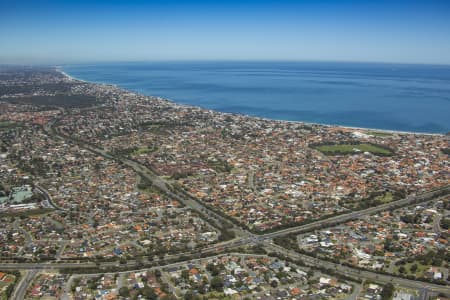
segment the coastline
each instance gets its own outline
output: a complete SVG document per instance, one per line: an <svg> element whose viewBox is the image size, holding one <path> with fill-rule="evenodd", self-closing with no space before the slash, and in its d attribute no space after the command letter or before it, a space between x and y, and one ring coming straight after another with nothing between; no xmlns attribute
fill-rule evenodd
<svg viewBox="0 0 450 300"><path fill-rule="evenodd" d="M57 66L56 68L55 66L56 71L60 73L64 76L68 78L69 80L74 81L79 81L85 83L89 83L91 82L78 78L74 77L71 75L65 72L62 68L62 67Z"/></svg>
<svg viewBox="0 0 450 300"><path fill-rule="evenodd" d="M79 78L76 78L64 72L61 73L66 76L67 76L70 80L84 82L88 83L88 81L83 80Z"/></svg>
<svg viewBox="0 0 450 300"><path fill-rule="evenodd" d="M218 111L213 109L205 108L200 106L187 104L177 103L176 101L163 97L151 95L147 95L139 92L127 89L118 85L104 82L93 82L77 78L69 74L61 67L57 65L56 70L71 80L79 81L84 83L99 84L114 86L126 91L129 91L134 93L143 95L149 97L156 97L175 104L190 107L195 107L216 112L222 114L230 114L241 115L250 118L263 120L270 121L283 122L297 124L303 124L308 125L321 126L333 128L342 128L348 130L359 130L363 131L385 133L390 134L413 135L440 136L444 136L447 134L443 133L417 132L413 131L406 131L387 129L374 128L364 127L348 126L336 124L330 124L310 122L294 120L275 119L264 117L255 116L249 115L242 113L235 113Z"/></svg>

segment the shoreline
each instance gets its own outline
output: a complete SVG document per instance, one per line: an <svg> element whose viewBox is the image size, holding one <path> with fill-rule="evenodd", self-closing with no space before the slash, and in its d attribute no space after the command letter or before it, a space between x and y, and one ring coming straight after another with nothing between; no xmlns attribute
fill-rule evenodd
<svg viewBox="0 0 450 300"><path fill-rule="evenodd" d="M66 72L65 72L63 68L59 66L57 66L56 65L55 70L60 73L64 76L68 78L69 80L74 81L79 81L85 83L92 83L92 82L75 77L71 75Z"/></svg>
<svg viewBox="0 0 450 300"><path fill-rule="evenodd" d="M170 99L163 97L143 94L143 93L127 89L118 85L104 82L89 81L77 78L71 75L64 71L62 67L57 66L55 70L72 80L80 81L84 83L99 84L114 86L124 90L149 97L156 97L178 105L193 107L199 108L223 114L228 114L241 115L249 118L258 119L269 121L284 122L289 123L311 125L328 127L333 128L340 128L354 130L368 131L392 134L415 135L438 136L445 136L447 133L438 133L422 132L406 131L387 129L371 128L365 127L349 126L334 124L317 123L313 122L299 121L278 119L274 119L265 117L254 116L242 113L224 112L195 105L179 103Z"/></svg>

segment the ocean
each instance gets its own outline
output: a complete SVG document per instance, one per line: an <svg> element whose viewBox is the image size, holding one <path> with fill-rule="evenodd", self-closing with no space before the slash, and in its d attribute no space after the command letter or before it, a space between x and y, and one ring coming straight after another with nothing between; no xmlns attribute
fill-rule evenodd
<svg viewBox="0 0 450 300"><path fill-rule="evenodd" d="M69 65L63 66L64 71L76 78L93 82L114 84L126 89L149 95L164 97L179 103L193 105L224 112L238 113L273 119L391 130L433 133L445 133L450 131L450 66L360 63L287 62L143 62L141 63L129 63Z"/></svg>

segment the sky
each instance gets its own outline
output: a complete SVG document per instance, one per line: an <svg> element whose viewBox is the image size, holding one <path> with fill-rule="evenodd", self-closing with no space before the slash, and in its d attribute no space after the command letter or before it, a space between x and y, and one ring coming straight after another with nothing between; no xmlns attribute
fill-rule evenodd
<svg viewBox="0 0 450 300"><path fill-rule="evenodd" d="M345 61L444 64L450 64L450 1L446 0L288 0L239 0L216 1L210 0L185 1L81 0L68 1L62 0L0 0L0 64L50 64L141 61L193 60L276 60L299 61Z"/></svg>

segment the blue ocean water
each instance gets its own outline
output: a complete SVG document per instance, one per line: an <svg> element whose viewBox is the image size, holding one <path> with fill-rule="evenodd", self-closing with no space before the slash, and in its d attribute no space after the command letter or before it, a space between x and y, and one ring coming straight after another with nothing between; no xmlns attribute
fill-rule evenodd
<svg viewBox="0 0 450 300"><path fill-rule="evenodd" d="M450 132L450 66L408 65L398 64L340 63L299 62L165 62L145 63L125 63L78 65L67 65L62 68L70 75L83 80L113 84L144 94L164 97L179 103L194 105L225 112L239 113L275 119L393 130L438 133Z"/></svg>

